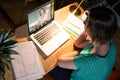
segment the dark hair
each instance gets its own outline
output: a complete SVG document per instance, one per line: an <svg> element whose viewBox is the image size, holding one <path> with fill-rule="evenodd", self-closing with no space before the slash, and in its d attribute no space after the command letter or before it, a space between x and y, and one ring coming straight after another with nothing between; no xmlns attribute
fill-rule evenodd
<svg viewBox="0 0 120 80"><path fill-rule="evenodd" d="M40 8L40 12L42 9L45 14L46 12L44 8ZM41 16L41 13L40 14Z"/></svg>
<svg viewBox="0 0 120 80"><path fill-rule="evenodd" d="M117 21L116 17L114 13L111 9L103 7L95 7L90 9L89 8L88 13L89 11L88 16L85 22L86 30L87 32L88 30L90 37L91 35L92 41L98 41L102 44L106 42L107 41L111 40L113 36L116 31L117 27Z"/></svg>

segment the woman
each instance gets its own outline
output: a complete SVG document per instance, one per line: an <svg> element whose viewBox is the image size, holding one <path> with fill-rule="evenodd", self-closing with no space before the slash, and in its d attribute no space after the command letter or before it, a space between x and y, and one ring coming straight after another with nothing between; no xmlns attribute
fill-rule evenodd
<svg viewBox="0 0 120 80"><path fill-rule="evenodd" d="M112 42L112 38L115 32L116 32L117 26L116 16L115 15L110 9L102 7L95 7L88 10L87 14L87 18L84 23L85 23L85 31L82 33L80 35L76 40L74 44L76 47L81 49L82 48L83 50L79 52L79 50L75 50L74 52L70 52L59 57L58 61L58 65L63 68L70 69L72 69L73 70L70 76L70 80L106 80L107 78L110 74L114 65L116 57L116 50L113 40Z"/></svg>
<svg viewBox="0 0 120 80"><path fill-rule="evenodd" d="M41 8L40 11L40 19L39 20L41 21L38 21L42 24L45 23L48 19L48 17L44 8Z"/></svg>
<svg viewBox="0 0 120 80"><path fill-rule="evenodd" d="M39 12L40 14L39 18L29 26L31 26L31 31L35 31L37 29L41 27L39 26L46 24L47 20L48 22L48 17L46 12L44 8L40 8Z"/></svg>

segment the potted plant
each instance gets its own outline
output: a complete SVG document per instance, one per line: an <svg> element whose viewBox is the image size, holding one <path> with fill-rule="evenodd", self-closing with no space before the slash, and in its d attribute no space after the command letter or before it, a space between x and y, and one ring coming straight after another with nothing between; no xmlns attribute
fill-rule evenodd
<svg viewBox="0 0 120 80"><path fill-rule="evenodd" d="M10 54L11 55L12 54L16 54L18 53L11 48L17 47L16 46L16 41L14 40L15 36L13 35L11 35L10 30L8 32L4 33L0 33L0 77L4 80L5 80L5 77L6 69L9 70L10 70L10 64L11 60L13 60L13 58L11 58Z"/></svg>

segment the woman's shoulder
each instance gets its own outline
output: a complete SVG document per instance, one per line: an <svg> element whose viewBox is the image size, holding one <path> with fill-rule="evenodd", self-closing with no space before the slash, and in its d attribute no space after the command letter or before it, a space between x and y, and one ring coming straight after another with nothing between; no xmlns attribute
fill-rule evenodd
<svg viewBox="0 0 120 80"><path fill-rule="evenodd" d="M83 49L80 53L81 54L89 54L92 48L93 48L93 44L91 43Z"/></svg>

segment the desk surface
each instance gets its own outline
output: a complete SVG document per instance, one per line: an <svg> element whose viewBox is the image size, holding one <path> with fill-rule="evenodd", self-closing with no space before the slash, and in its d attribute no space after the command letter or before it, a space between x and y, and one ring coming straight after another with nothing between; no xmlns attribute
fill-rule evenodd
<svg viewBox="0 0 120 80"><path fill-rule="evenodd" d="M57 60L59 56L68 52L73 51L73 43L74 41L71 37L67 42L58 49L51 55L47 58L45 60L40 53L40 55L39 55L43 65L44 70L46 74L50 71L56 66ZM70 5L69 5L67 6L66 6L56 11L55 12L55 20L60 23L61 23L65 20L69 13L69 9ZM25 38L21 38L16 40L19 42L26 41L28 40ZM76 4L75 2L74 4Z"/></svg>
<svg viewBox="0 0 120 80"><path fill-rule="evenodd" d="M73 51L73 43L74 41L71 37L70 40L69 40L62 46L54 53L47 58L48 59L43 59L41 55L39 55L41 60L46 74L53 69L56 65L57 60L59 56L68 52ZM59 22L60 23L61 23L65 20L69 13L69 9L70 5L66 6L56 11L55 12L55 20ZM17 41L21 42L26 41L28 40L25 38L19 38L21 39L17 39ZM10 76L7 77L10 78L11 74ZM80 18L82 17L80 16L79 16ZM11 78L10 80L12 80ZM82 12L83 14L83 11ZM118 61L119 63L119 60Z"/></svg>

